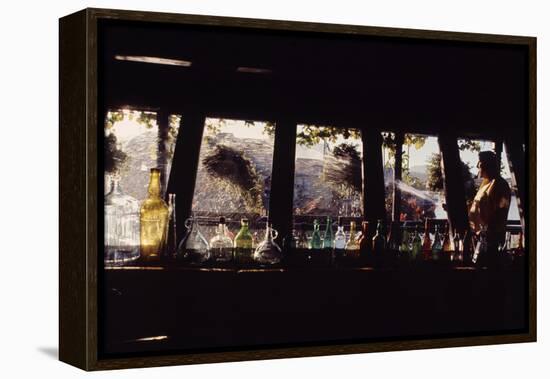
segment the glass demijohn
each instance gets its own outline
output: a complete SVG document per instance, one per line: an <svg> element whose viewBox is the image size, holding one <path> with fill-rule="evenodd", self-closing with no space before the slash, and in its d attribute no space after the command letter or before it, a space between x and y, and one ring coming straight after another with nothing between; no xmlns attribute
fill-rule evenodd
<svg viewBox="0 0 550 379"><path fill-rule="evenodd" d="M110 192L106 195L104 200L105 214L104 244L105 244L104 260L106 264L116 264L134 260L139 258L139 204L137 200L130 196L123 193L120 187L119 178L112 178Z"/></svg>
<svg viewBox="0 0 550 379"><path fill-rule="evenodd" d="M266 227L264 239L259 243L254 253L254 260L261 264L276 264L281 262L282 258L282 251L278 244L275 241L278 235L278 232L270 226L268 222L266 222Z"/></svg>
<svg viewBox="0 0 550 379"><path fill-rule="evenodd" d="M194 264L200 264L210 260L210 247L208 242L200 230L197 218L192 216L184 222L187 230L186 234L178 246L177 257L187 263Z"/></svg>

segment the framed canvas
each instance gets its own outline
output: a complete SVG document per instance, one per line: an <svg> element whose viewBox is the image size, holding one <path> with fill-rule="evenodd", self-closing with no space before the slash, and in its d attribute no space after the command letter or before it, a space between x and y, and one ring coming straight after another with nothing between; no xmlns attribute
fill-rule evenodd
<svg viewBox="0 0 550 379"><path fill-rule="evenodd" d="M98 9L86 9L60 19L60 360L86 370L92 370L524 342L536 341L536 38Z"/></svg>

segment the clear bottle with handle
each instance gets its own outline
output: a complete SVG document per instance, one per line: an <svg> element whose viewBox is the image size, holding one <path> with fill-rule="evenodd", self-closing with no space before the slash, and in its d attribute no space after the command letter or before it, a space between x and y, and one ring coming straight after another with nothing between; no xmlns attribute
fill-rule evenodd
<svg viewBox="0 0 550 379"><path fill-rule="evenodd" d="M217 262L227 262L232 259L233 249L233 241L228 237L227 232L227 228L224 217L220 217L218 227L215 235L210 241L210 247L212 259Z"/></svg>
<svg viewBox="0 0 550 379"><path fill-rule="evenodd" d="M177 254L178 259L186 263L193 265L202 264L208 261L211 257L210 246L200 229L197 217L192 216L185 221L185 226L187 230L186 234L179 244Z"/></svg>
<svg viewBox="0 0 550 379"><path fill-rule="evenodd" d="M278 232L270 226L268 222L266 222L266 226L264 238L258 245L254 253L254 260L259 263L269 265L277 264L281 262L283 257L282 251L279 245L275 241L278 235Z"/></svg>

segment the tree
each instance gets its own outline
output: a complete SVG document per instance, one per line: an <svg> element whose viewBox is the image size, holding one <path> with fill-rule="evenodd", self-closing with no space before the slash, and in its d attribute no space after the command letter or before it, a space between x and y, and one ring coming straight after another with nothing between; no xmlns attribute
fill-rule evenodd
<svg viewBox="0 0 550 379"><path fill-rule="evenodd" d="M209 175L222 181L227 187L229 191L233 192L236 198L242 198L247 211L261 213L262 207L262 191L263 185L252 161L245 156L244 153L224 145L219 145L201 161Z"/></svg>

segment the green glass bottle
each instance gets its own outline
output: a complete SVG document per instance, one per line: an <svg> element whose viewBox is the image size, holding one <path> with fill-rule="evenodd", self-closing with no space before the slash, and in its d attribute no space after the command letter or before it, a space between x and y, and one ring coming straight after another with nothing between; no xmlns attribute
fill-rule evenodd
<svg viewBox="0 0 550 379"><path fill-rule="evenodd" d="M405 262L410 260L411 252L411 237L408 228L407 223L405 222L402 227L402 238L401 243L399 247L399 252L400 260Z"/></svg>
<svg viewBox="0 0 550 379"><path fill-rule="evenodd" d="M253 237L249 229L249 220L244 217L241 221L241 227L234 240L234 261L237 263L251 263L253 260Z"/></svg>
<svg viewBox="0 0 550 379"><path fill-rule="evenodd" d="M442 252L443 248L443 243L439 229L438 225L435 225L435 229L434 236L432 244L432 259L435 261L439 260L441 257Z"/></svg>
<svg viewBox="0 0 550 379"><path fill-rule="evenodd" d="M332 220L330 216L328 216L326 222L327 222L323 240L322 244L323 249L332 249L333 247L333 241L334 239L332 227Z"/></svg>
<svg viewBox="0 0 550 379"><path fill-rule="evenodd" d="M373 255L375 264L381 264L383 260L385 254L386 244L386 237L384 234L382 223L382 220L378 220L376 231L376 233L373 238L372 241Z"/></svg>
<svg viewBox="0 0 550 379"><path fill-rule="evenodd" d="M410 251L411 251L411 260L414 261L421 258L422 246L422 240L420 236L418 229L418 225L416 228L412 239Z"/></svg>
<svg viewBox="0 0 550 379"><path fill-rule="evenodd" d="M310 243L309 248L312 249L319 249L322 247L322 243L321 236L319 230L319 223L317 219L315 219L314 222L314 229Z"/></svg>

